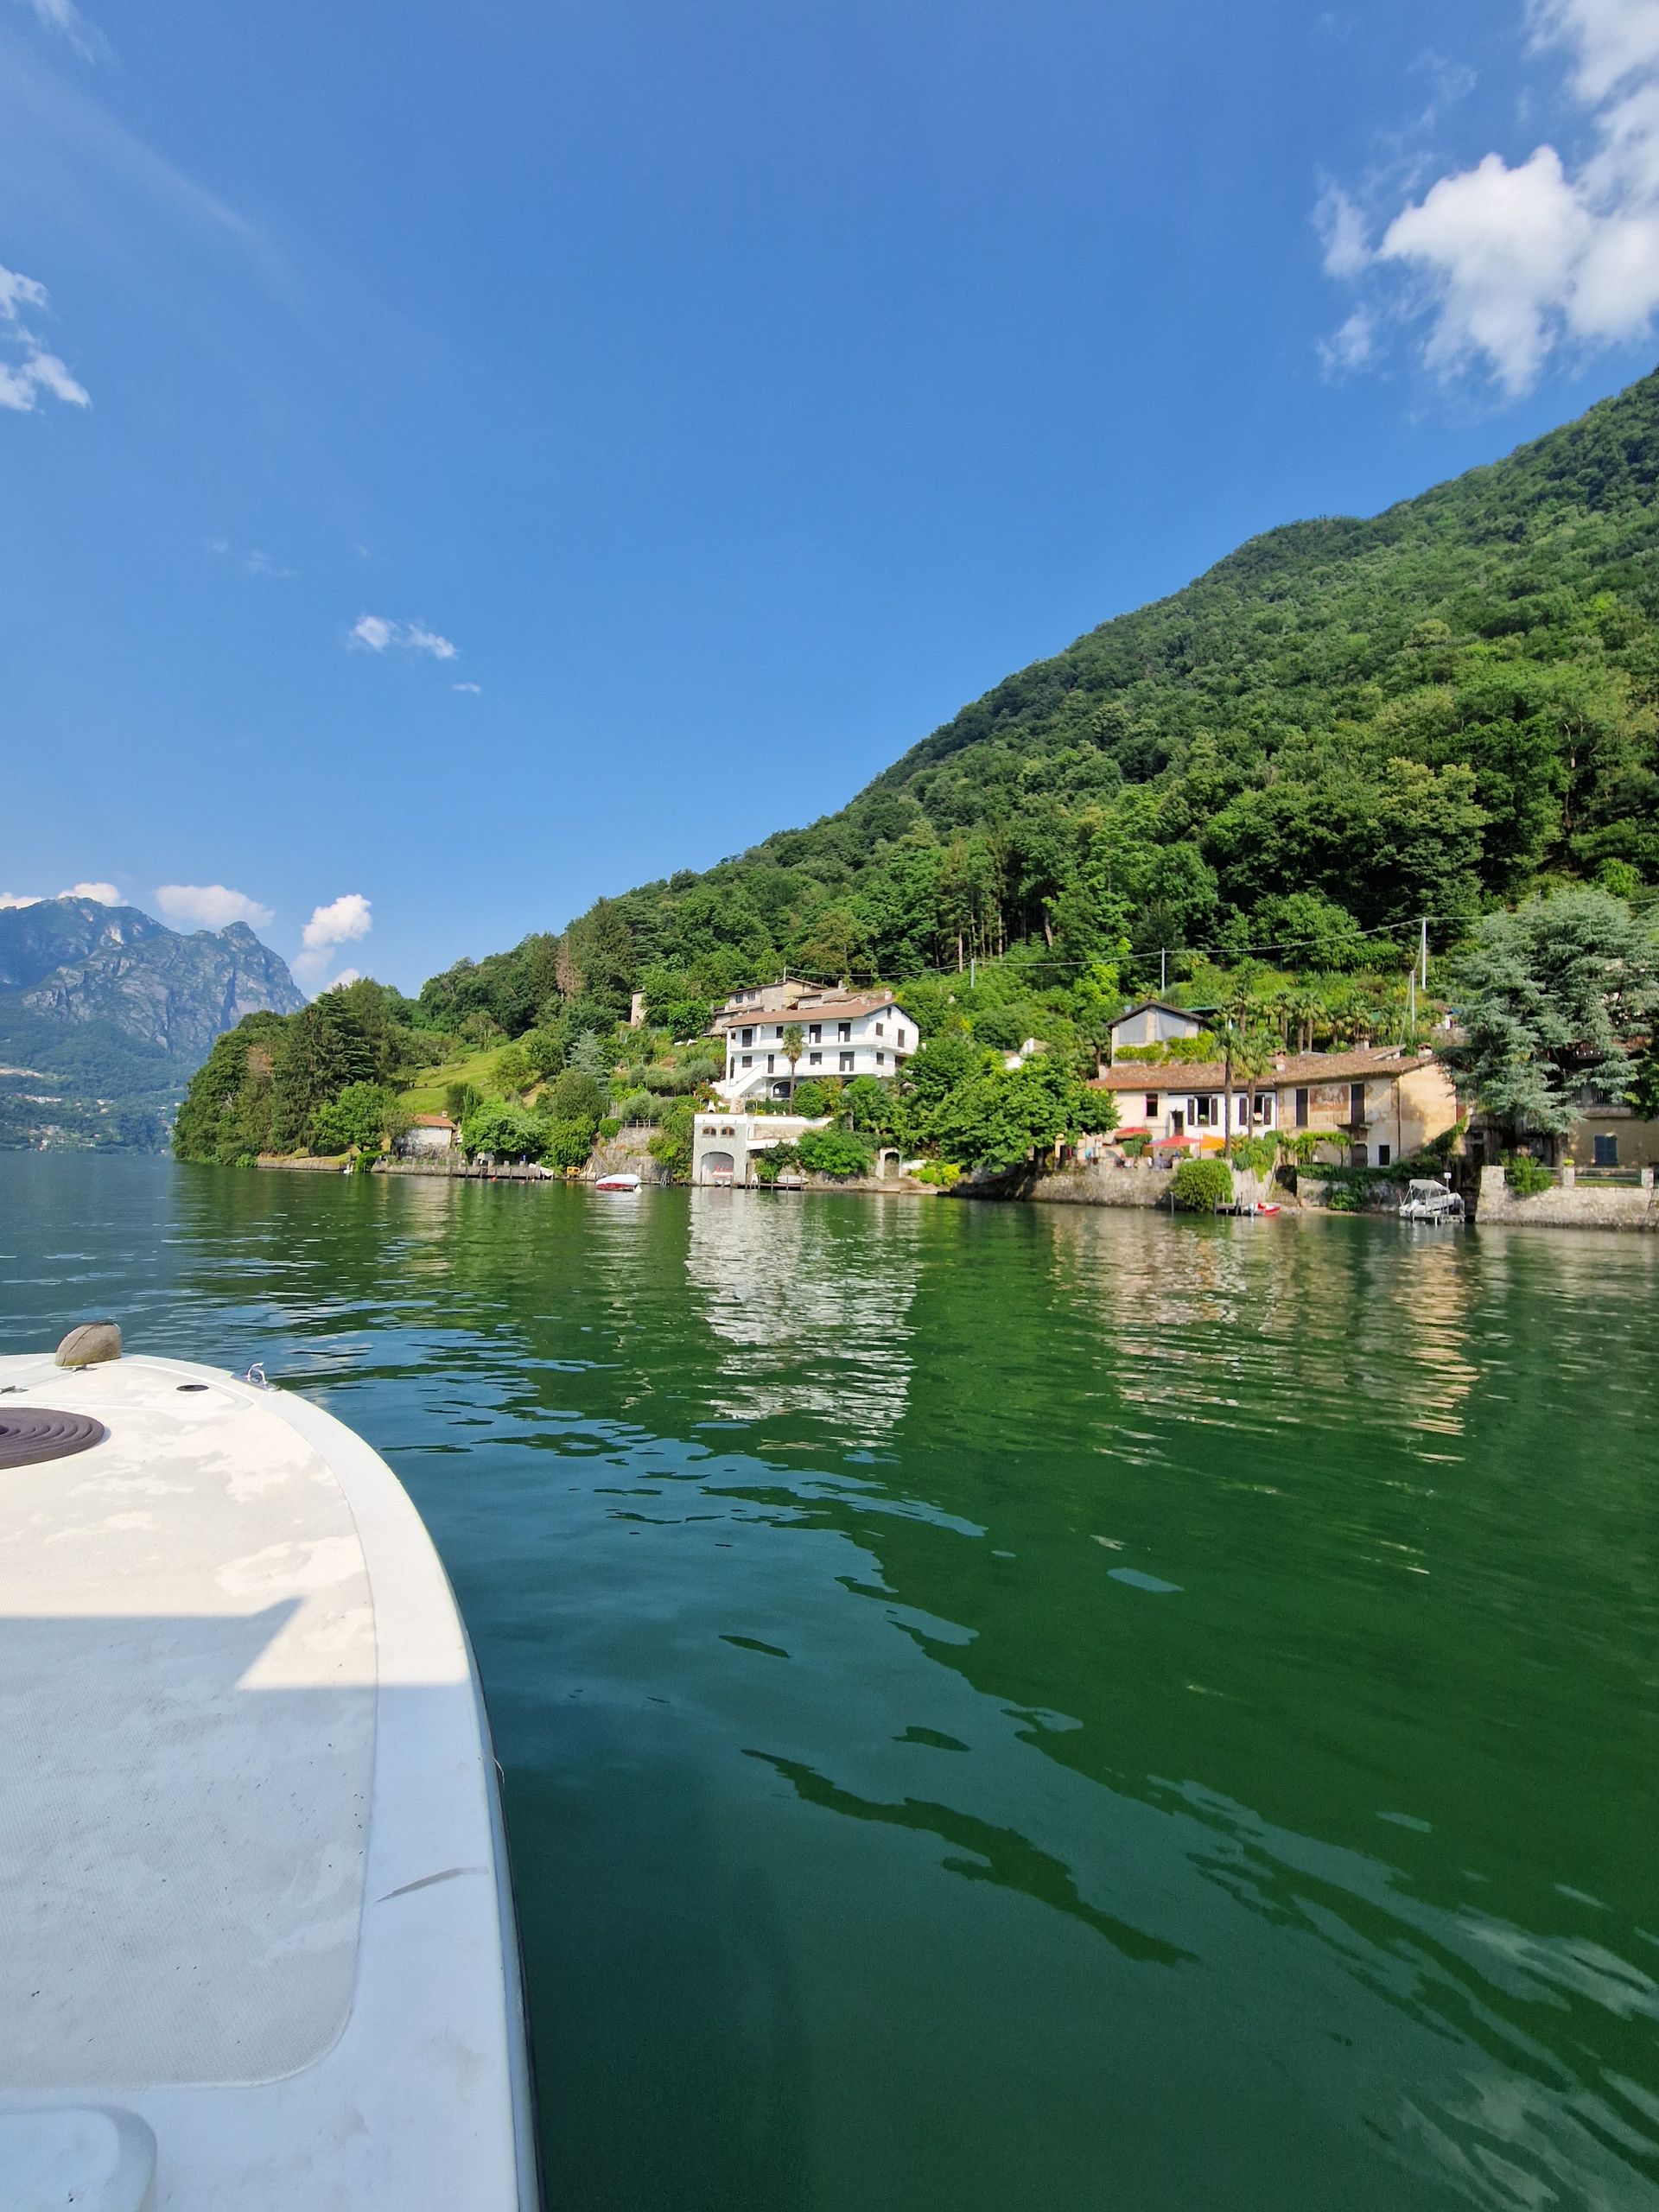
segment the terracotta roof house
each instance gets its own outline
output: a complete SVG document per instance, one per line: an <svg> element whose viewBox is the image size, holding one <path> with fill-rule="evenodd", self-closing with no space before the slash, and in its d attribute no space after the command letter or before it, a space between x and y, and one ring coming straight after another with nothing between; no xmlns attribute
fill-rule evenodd
<svg viewBox="0 0 1659 2212"><path fill-rule="evenodd" d="M783 1053L784 1031L793 1023L804 1032L804 1048L795 1072L798 1080L816 1077L850 1077L861 1074L889 1080L918 1046L918 1027L889 992L849 993L825 987L790 985L788 990L800 994L788 1003L757 1007L746 1001L730 1001L714 1017L710 1031L727 1048L726 1077L714 1087L732 1107L748 1098L787 1096L791 1066Z"/></svg>
<svg viewBox="0 0 1659 2212"><path fill-rule="evenodd" d="M404 1157L440 1156L454 1149L459 1141L459 1129L454 1122L446 1115L432 1113L413 1115L408 1128L399 1141L397 1148Z"/></svg>
<svg viewBox="0 0 1659 2212"><path fill-rule="evenodd" d="M1160 1152L1219 1150L1229 1134L1318 1135L1328 1153L1357 1165L1382 1165L1413 1154L1456 1123L1459 1113L1452 1081L1434 1053L1383 1047L1363 1047L1340 1052L1277 1055L1255 1083L1253 1109L1250 1084L1234 1070L1231 1109L1227 1108L1225 1063L1117 1063L1091 1086L1113 1095L1120 1110L1119 1135L1147 1135Z"/></svg>

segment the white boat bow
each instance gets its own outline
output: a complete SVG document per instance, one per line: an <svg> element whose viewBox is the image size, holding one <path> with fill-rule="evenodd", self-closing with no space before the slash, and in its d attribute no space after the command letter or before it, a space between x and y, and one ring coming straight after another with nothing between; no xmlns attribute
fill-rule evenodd
<svg viewBox="0 0 1659 2212"><path fill-rule="evenodd" d="M136 1357L72 1371L45 1357L0 1358L0 1743L9 1783L0 1837L0 2201L10 2212L73 2203L124 2212L533 2212L537 2179L517 1945L493 1751L469 1645L442 1565L417 1513L390 1469L359 1436L305 1399L184 1363ZM22 1408L46 1408L107 1433L66 1455L31 1459Z"/></svg>

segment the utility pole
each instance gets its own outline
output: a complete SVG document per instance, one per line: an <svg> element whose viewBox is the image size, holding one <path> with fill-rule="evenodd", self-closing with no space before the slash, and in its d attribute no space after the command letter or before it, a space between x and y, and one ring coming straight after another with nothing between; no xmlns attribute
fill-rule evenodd
<svg viewBox="0 0 1659 2212"><path fill-rule="evenodd" d="M969 954L969 986L971 990L976 987L976 954Z"/></svg>
<svg viewBox="0 0 1659 2212"><path fill-rule="evenodd" d="M1420 923L1421 938L1421 981L1422 988L1427 991L1428 978L1428 948L1427 920L1425 917Z"/></svg>
<svg viewBox="0 0 1659 2212"><path fill-rule="evenodd" d="M1166 965L1167 953L1166 949L1160 948L1160 997L1166 992Z"/></svg>

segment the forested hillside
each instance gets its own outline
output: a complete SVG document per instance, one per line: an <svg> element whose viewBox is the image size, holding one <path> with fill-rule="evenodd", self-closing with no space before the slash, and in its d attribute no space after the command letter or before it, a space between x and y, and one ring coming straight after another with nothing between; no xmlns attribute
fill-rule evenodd
<svg viewBox="0 0 1659 2212"><path fill-rule="evenodd" d="M719 1068L689 1046L730 988L773 975L875 976L899 986L927 1045L888 1108L827 1095L818 1104L870 1127L895 1113L907 1143L942 1146L947 1164L1023 1153L1080 1109L1071 1090L1128 995L1159 983L1204 1012L1243 1065L1265 1049L1406 1039L1424 1014L1412 971L1424 921L1437 963L1485 913L1582 880L1644 910L1659 877L1659 377L1530 447L1375 518L1298 524L1250 543L1182 593L1103 626L968 707L833 816L719 865L602 900L565 928L430 978L414 1001L363 982L283 1021L264 1015L219 1042L179 1119L181 1154L236 1160L264 1150L380 1146L416 1104L445 1103L492 1153L518 1145L570 1165L604 1121L664 1122L675 1149L690 1098ZM1032 1035L1050 1047L1049 1073L1008 1075L999 1058ZM645 994L647 1028L623 1027L633 992Z"/></svg>
<svg viewBox="0 0 1659 2212"><path fill-rule="evenodd" d="M684 873L601 903L565 932L432 979L422 997L444 1027L477 1012L513 1034L559 1003L586 997L580 1022L618 1012L626 989L644 986L665 1011L765 973L873 974L893 981L1023 946L1027 982L1057 985L1107 957L1128 982L1158 979L1160 948L1255 949L1285 969L1400 964L1359 931L1412 936L1421 916L1441 946L1478 912L1561 879L1595 878L1626 895L1659 880L1659 802L1655 709L1659 693L1659 376L1514 454L1373 518L1297 523L1249 543L1181 593L1111 622L1007 680L912 750L839 812L699 874Z"/></svg>

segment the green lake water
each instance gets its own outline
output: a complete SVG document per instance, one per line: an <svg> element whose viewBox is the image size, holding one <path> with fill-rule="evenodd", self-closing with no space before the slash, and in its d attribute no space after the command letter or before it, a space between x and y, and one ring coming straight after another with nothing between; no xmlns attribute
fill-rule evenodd
<svg viewBox="0 0 1659 2212"><path fill-rule="evenodd" d="M550 2204L588 2212L991 2212L1014 2207L1282 2212L1325 2207L1659 2208L1659 1240L1561 1233L1413 1231L1381 1220L1192 1222L1096 1211L714 1192L603 1198L582 1191L187 1170L141 1160L0 1156L0 1350L38 1349L89 1314L118 1318L130 1348L246 1367L322 1401L387 1455L433 1529L474 1634L502 1762L529 1972Z"/></svg>

